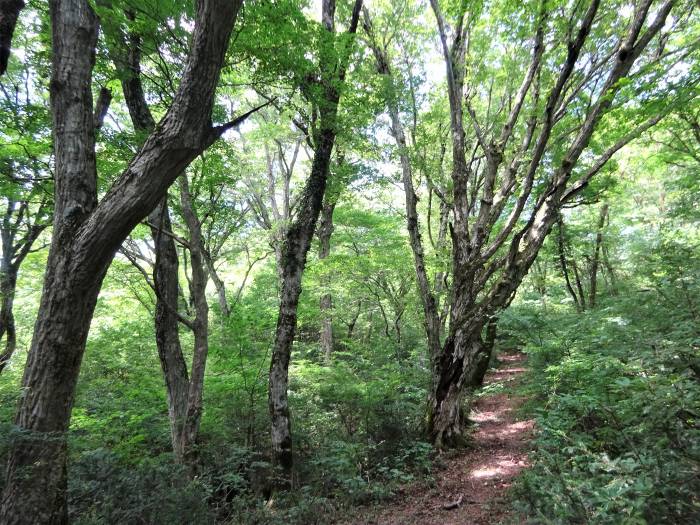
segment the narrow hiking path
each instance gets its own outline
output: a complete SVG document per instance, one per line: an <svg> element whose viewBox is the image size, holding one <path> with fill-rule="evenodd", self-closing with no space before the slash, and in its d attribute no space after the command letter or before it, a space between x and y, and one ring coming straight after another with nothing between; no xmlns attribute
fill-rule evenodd
<svg viewBox="0 0 700 525"><path fill-rule="evenodd" d="M469 418L478 426L473 434L473 447L442 460L445 466L435 473L435 487L418 486L407 486L390 506L384 507L374 516L362 518L357 523L384 525L475 525L496 524L513 517L507 500L507 491L520 471L527 466L527 458L534 421L530 420L518 420L516 412L523 400L512 393L524 370L526 356L521 353L508 353L499 355L500 366L488 372L485 383L489 385L503 384L492 394L481 397L474 404Z"/></svg>

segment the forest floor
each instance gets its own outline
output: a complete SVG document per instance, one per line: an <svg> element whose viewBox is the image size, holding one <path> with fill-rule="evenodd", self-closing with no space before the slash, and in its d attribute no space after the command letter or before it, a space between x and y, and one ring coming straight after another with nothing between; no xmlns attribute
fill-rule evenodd
<svg viewBox="0 0 700 525"><path fill-rule="evenodd" d="M499 354L499 366L488 373L484 393L473 405L470 419L476 426L472 434L472 443L469 448L442 458L442 465L435 475L435 483L431 486L416 484L405 487L389 505L380 507L353 522L358 524L395 525L480 525L518 522L509 505L508 491L515 477L528 466L527 459L534 424L534 420L518 420L517 409L525 400L514 393L524 371L526 356L521 353Z"/></svg>

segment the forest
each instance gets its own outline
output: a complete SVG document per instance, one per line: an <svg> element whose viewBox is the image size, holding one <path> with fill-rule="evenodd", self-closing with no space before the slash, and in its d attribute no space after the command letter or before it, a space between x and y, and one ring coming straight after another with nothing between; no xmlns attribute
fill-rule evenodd
<svg viewBox="0 0 700 525"><path fill-rule="evenodd" d="M0 0L0 524L386 524L700 524L700 3L692 0Z"/></svg>

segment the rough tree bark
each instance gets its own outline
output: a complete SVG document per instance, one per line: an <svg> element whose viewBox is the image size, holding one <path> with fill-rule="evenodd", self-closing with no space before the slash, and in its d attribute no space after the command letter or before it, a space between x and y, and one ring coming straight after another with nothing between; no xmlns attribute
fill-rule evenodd
<svg viewBox="0 0 700 525"><path fill-rule="evenodd" d="M16 198L8 197L4 215L0 224L0 238L2 245L2 257L0 261L0 296L2 303L0 309L0 339L6 335L5 348L0 355L0 374L4 370L16 350L17 342L13 307L19 270L27 255L34 250L34 244L51 222L51 201L41 173L35 171L35 176L26 181L18 182L13 175L13 161L8 161L3 164L3 169L8 171L2 174L9 180L17 183L16 190L20 193ZM93 123L96 133L101 128L112 98L112 91L104 87L100 89L93 114ZM18 105L22 104L16 92L14 99L8 97L8 102Z"/></svg>
<svg viewBox="0 0 700 525"><path fill-rule="evenodd" d="M495 317L491 317L487 323L485 331L482 351L484 355L482 359L480 359L476 367L472 383L474 387L479 387L483 385L485 376L488 370L488 366L494 349L497 335L498 319Z"/></svg>
<svg viewBox="0 0 700 525"><path fill-rule="evenodd" d="M154 208L176 176L229 126L211 127L211 113L215 90L232 28L241 3L221 0L200 0L197 5L195 26L190 55L171 107L124 172L98 205L97 198L91 82L95 53L98 19L86 0L53 0L50 4L52 28L52 54L51 103L53 118L55 160L55 206L53 235L40 305L22 384L23 393L15 421L19 431L10 448L5 486L0 511L0 522L10 525L29 523L67 523L66 486L66 431L69 425L76 385L91 319L103 278L116 251L133 227Z"/></svg>
<svg viewBox="0 0 700 525"><path fill-rule="evenodd" d="M25 5L24 0L0 0L0 77L6 71L11 50L11 45L12 39L19 14Z"/></svg>
<svg viewBox="0 0 700 525"><path fill-rule="evenodd" d="M194 208L186 173L180 177L180 190L182 214L189 233L189 250L191 266L190 295L194 301L195 318L192 324L194 339L193 357L187 398L185 418L182 424L182 432L180 440L181 449L176 452L176 456L180 457L187 463L191 465L195 464L196 450L195 446L198 436L201 419L205 369L208 352L208 304L206 296L207 273L204 252L204 244L202 236L201 223Z"/></svg>
<svg viewBox="0 0 700 525"><path fill-rule="evenodd" d="M193 411L197 421L189 421L190 394L192 383L182 349L179 333L179 325L181 318L178 313L179 293L179 262L173 234L167 194L148 216L155 256L153 271L153 285L156 298L154 313L154 327L159 358L166 385L172 448L177 463L188 463L194 459L193 449L196 441L196 433L192 434L192 429L199 429L199 411ZM133 33L125 35L118 32L113 36L110 53L116 66L122 71L121 85L134 130L139 133L151 133L156 124L146 100L141 78L141 37ZM201 329L196 320L187 324L195 333L195 348L200 337L196 335ZM197 360L198 354L196 350L193 359ZM202 391L200 387L195 389L195 393ZM195 291L200 292L201 285ZM195 302L199 299L193 295Z"/></svg>
<svg viewBox="0 0 700 525"><path fill-rule="evenodd" d="M446 69L448 97L450 108L450 127L452 134L452 165L453 199L452 250L453 278L449 333L442 349L433 360L433 381L430 399L427 426L430 437L438 448L446 444L458 444L461 440L462 425L461 408L462 388L467 380L465 371L472 371L478 367L482 348L480 336L485 319L472 324L471 330L466 330L467 313L474 300L473 277L474 269L470 267L469 197L468 185L470 173L466 157L466 137L463 120L463 97L466 44L468 28L465 18L466 12L461 12L454 34L452 44L448 43L446 25L437 0L431 0L431 6L436 16Z"/></svg>
<svg viewBox="0 0 700 525"><path fill-rule="evenodd" d="M509 161L504 163L508 144L530 88L539 71L544 47L544 30L546 10L542 9L538 18L531 61L520 87L514 97L500 131L479 124L477 115L463 95L464 42L467 35L464 11L453 30L449 33L437 0L430 0L436 17L447 73L453 148L453 283L449 332L437 363L429 414L428 431L434 443L439 447L460 441L461 429L459 404L464 388L475 385L478 369L487 358L481 333L489 319L507 305L528 271L557 217L562 205L576 196L619 149L663 118L663 111L639 125L603 152L573 185L569 183L573 171L603 115L609 110L619 88L619 80L628 75L634 63L663 26L674 2L667 1L654 10L653 20L647 26L652 0L645 0L637 4L628 28L610 57L596 67L610 66L602 83L559 163L545 180L545 190L530 200L535 175L550 144L554 126L566 112L571 96L567 90L582 50L595 21L600 2L592 0L567 44L565 59L544 104L544 111L539 117L535 114L525 123L523 140ZM477 174L465 160L465 135L463 125L463 101L466 105L477 143L486 161L483 170ZM509 200L513 205L492 239L490 237ZM530 215L523 227L519 220L528 202L532 202ZM479 188L472 200L469 196L469 186ZM591 79L589 71L583 76L582 87ZM539 96L539 79L535 84L534 99ZM452 43L448 43L448 33L453 35ZM494 135L486 137L485 129Z"/></svg>
<svg viewBox="0 0 700 525"><path fill-rule="evenodd" d="M307 255L322 206L329 170L331 155L337 131L337 114L340 97L339 86L343 83L351 52L352 38L356 31L363 0L356 0L347 32L351 39L349 44L336 51L334 18L335 14L335 0L322 0L322 23L329 37L323 44L318 87L322 89L322 100L318 100L318 127L314 137L314 152L310 174L306 182L297 206L296 217L286 231L282 252L282 282L279 311L270 367L268 397L271 420L271 434L273 463L281 468L282 474L277 484L282 488L290 486L293 463L291 426L288 402L288 372L292 346L296 329L298 300L301 292L301 283Z"/></svg>
<svg viewBox="0 0 700 525"><path fill-rule="evenodd" d="M178 254L172 237L168 235L172 230L167 200L165 196L149 217L154 244L155 260L153 271L153 283L156 295L156 304L154 312L154 323L157 349L166 385L172 448L177 462L184 463L186 446L183 442L183 427L186 419L188 394L190 381L186 363L182 350L179 335L179 321L177 310L179 301Z"/></svg>

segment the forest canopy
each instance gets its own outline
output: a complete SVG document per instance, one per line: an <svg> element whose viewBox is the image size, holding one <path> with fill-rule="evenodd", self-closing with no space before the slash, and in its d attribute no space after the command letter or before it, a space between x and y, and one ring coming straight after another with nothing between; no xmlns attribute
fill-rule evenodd
<svg viewBox="0 0 700 525"><path fill-rule="evenodd" d="M413 0L147 0L0 0L0 524L117 523L692 523L700 518L700 17L697 1Z"/></svg>

